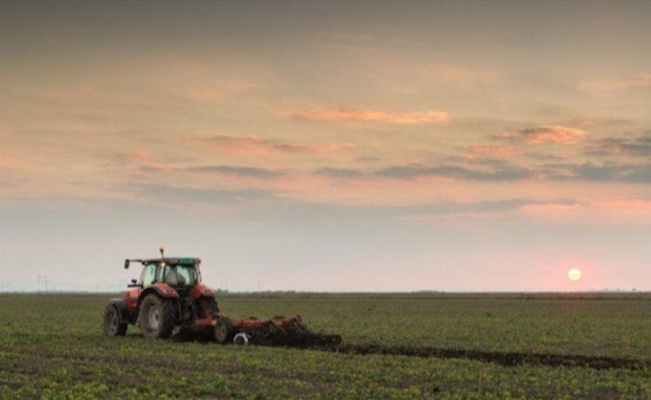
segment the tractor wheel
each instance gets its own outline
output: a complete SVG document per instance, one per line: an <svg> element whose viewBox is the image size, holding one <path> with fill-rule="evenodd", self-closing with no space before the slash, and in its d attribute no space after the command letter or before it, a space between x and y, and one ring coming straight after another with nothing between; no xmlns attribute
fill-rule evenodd
<svg viewBox="0 0 651 400"><path fill-rule="evenodd" d="M147 339L169 338L176 324L176 308L173 300L165 299L161 298L155 294L150 294L144 298L140 306L139 321L140 327L143 334Z"/></svg>
<svg viewBox="0 0 651 400"><path fill-rule="evenodd" d="M214 333L216 341L221 344L225 344L231 342L235 334L231 321L227 318L221 317L216 320L216 324L214 328Z"/></svg>
<svg viewBox="0 0 651 400"><path fill-rule="evenodd" d="M103 326L105 335L110 336L123 336L127 333L128 324L120 321L121 318L119 312L115 306L110 303L105 309Z"/></svg>

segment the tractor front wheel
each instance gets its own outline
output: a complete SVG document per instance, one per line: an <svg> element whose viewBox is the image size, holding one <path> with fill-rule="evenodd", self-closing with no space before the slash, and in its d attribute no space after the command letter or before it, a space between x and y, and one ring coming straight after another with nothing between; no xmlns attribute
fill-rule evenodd
<svg viewBox="0 0 651 400"><path fill-rule="evenodd" d="M176 324L176 308L173 300L165 299L161 298L155 294L150 294L141 302L139 317L139 325L144 336L149 339L169 338Z"/></svg>
<svg viewBox="0 0 651 400"><path fill-rule="evenodd" d="M124 336L127 330L128 324L122 322L119 312L115 305L110 304L105 308L104 318L104 322L103 326L105 335L110 336Z"/></svg>

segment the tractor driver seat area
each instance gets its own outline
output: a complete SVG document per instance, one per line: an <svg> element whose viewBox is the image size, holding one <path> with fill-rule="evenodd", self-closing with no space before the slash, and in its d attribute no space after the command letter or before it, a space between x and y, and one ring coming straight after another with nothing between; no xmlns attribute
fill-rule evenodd
<svg viewBox="0 0 651 400"><path fill-rule="evenodd" d="M165 282L174 287L179 286L185 286L186 282L185 278L180 274L178 274L175 268L169 268L166 274L165 278Z"/></svg>

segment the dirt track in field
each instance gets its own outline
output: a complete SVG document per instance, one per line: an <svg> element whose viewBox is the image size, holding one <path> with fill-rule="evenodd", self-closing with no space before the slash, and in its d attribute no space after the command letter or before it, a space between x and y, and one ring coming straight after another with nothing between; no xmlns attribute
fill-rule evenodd
<svg viewBox="0 0 651 400"><path fill-rule="evenodd" d="M324 351L344 354L365 355L390 355L429 358L454 359L466 359L484 362L491 362L502 366L513 367L524 365L541 365L555 367L569 367L590 368L599 370L608 369L628 369L632 370L651 369L651 361L626 358L599 356L571 355L536 353L502 352L483 351L479 350L398 346L386 346L374 344L337 344L332 342L332 337L337 336L340 342L342 337L335 335L323 335L323 338L313 338L303 341L297 339L271 342L260 342L256 344L267 347L285 347Z"/></svg>
<svg viewBox="0 0 651 400"><path fill-rule="evenodd" d="M597 369L626 369L637 370L651 367L651 361L622 358L592 356L507 352L495 352L475 350L437 348L427 347L417 347L370 345L348 344L324 345L300 346L304 348L345 354L368 355L393 355L428 358L459 359L465 359L495 363L503 366L512 367L524 365L539 365L557 367L577 367Z"/></svg>

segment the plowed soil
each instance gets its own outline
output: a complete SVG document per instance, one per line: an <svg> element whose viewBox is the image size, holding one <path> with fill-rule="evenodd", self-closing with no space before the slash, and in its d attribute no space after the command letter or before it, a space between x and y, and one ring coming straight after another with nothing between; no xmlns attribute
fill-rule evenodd
<svg viewBox="0 0 651 400"><path fill-rule="evenodd" d="M494 352L475 350L422 347L389 346L375 345L347 344L334 345L324 344L325 345L291 346L339 353L365 355L396 355L414 357L452 359L467 359L498 364L503 366L514 367L526 364L551 366L556 367L584 367L601 370L606 369L624 369L637 370L651 367L651 362L627 358L603 357L595 356L548 354L505 352Z"/></svg>
<svg viewBox="0 0 651 400"><path fill-rule="evenodd" d="M585 367L599 370L608 369L623 369L638 370L651 367L650 361L613 357L532 353L508 352L496 352L476 350L425 347L389 346L373 344L341 344L342 339L340 335L330 335L313 334L301 336L279 336L259 340L251 343L257 345L269 347L287 347L325 351L338 353L362 355L394 355L427 358L456 359L467 359L498 364L502 366L515 367L526 364L559 367ZM209 335L196 335L196 333L181 332L173 337L177 341L198 341L203 342L212 341Z"/></svg>

